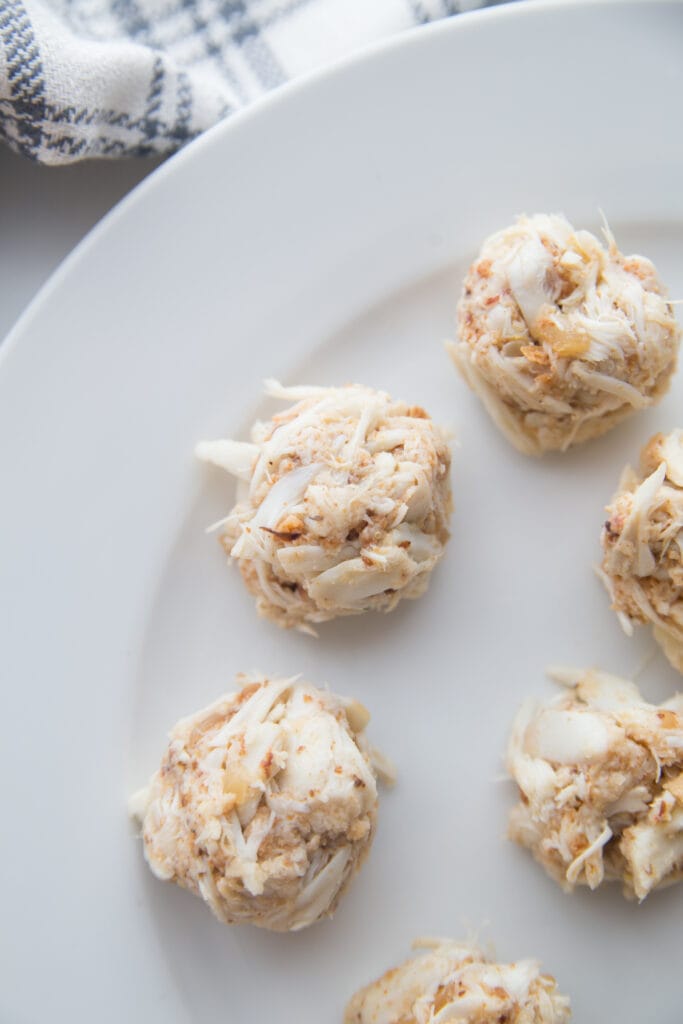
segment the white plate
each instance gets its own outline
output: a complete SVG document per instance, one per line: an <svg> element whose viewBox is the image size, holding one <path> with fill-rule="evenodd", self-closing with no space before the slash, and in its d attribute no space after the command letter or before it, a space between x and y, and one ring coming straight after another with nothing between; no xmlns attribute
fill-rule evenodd
<svg viewBox="0 0 683 1024"><path fill-rule="evenodd" d="M3 732L2 758L3 888L0 1011L2 1022L275 1020L333 1024L353 989L404 956L415 935L479 933L505 959L537 955L574 999L576 1021L680 1022L680 950L683 886L632 906L614 889L565 897L527 855L502 839L513 787L498 780L508 724L523 696L551 692L542 673L547 662L593 664L631 674L652 645L647 635L625 639L592 572L603 509L623 465L654 430L680 425L681 375L664 403L587 447L541 462L526 460L501 440L443 352L463 271L483 237L521 212L562 210L579 224L596 227L602 206L622 246L652 255L674 294L683 297L683 149L678 125L683 84L683 7L677 3L547 5L539 3L454 20L408 36L281 93L203 138L161 169L99 227L44 290L1 353L0 398ZM372 737L399 765L400 783L382 801L380 828L372 856L333 920L291 937L223 927L192 896L152 879L126 818L126 795L155 768L170 724L230 687L234 672L251 668L305 675L365 701L373 712ZM204 527L229 508L232 486L192 460L197 438L242 432L259 404L260 380L269 374L290 381L363 381L424 405L457 433L453 541L426 597L386 617L368 616L326 625L317 641L263 623ZM658 655L642 676L647 693L672 691L678 679Z"/></svg>

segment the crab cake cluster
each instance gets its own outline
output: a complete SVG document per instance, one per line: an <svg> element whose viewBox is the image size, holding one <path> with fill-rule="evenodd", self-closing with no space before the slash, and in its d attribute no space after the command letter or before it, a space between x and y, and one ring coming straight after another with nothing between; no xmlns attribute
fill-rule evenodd
<svg viewBox="0 0 683 1024"><path fill-rule="evenodd" d="M537 455L571 446L602 434L636 410L652 405L665 393L675 368L680 332L664 288L651 261L641 256L623 256L610 232L605 228L606 247L589 231L577 230L561 215L521 216L515 224L489 237L466 276L458 310L458 341L449 347L454 362L504 434L523 453Z"/></svg>
<svg viewBox="0 0 683 1024"><path fill-rule="evenodd" d="M353 996L346 1009L344 1024L437 1024L449 1021L460 1021L478 1024L566 1024L570 1019L569 999L558 992L555 979L540 972L539 963L530 959L508 964L492 963L477 946L448 940L420 940L414 945L423 951L400 966L389 971Z"/></svg>
<svg viewBox="0 0 683 1024"><path fill-rule="evenodd" d="M376 780L364 731L369 716L364 707L297 680L259 678L243 682L242 688L176 724L160 766L147 787L132 798L131 810L141 822L145 856L152 871L160 879L172 881L201 897L219 920L227 924L249 923L276 931L297 931L330 914L371 848L378 806Z"/></svg>
<svg viewBox="0 0 683 1024"><path fill-rule="evenodd" d="M130 803L141 826L145 856L154 875L194 892L226 924L248 923L278 932L297 931L331 915L371 849L377 821L377 780L393 782L392 766L368 745L366 708L295 678L239 677L239 688L175 725L159 769ZM282 627L313 633L315 625L337 617L394 609L401 599L422 596L448 542L452 506L448 436L423 409L362 385L285 387L266 381L266 395L289 404L283 411L253 425L249 441L202 441L196 455L238 479L236 503L216 526L224 550L235 563L260 615ZM605 224L605 244L557 215L535 215L489 237L467 274L458 309L458 340L449 346L453 360L505 436L523 453L537 456L588 441L663 397L676 366L680 332L663 285L648 258L623 255ZM641 901L654 891L683 879L683 693L660 704L647 703L634 683L599 671L556 670L565 692L546 706L527 701L514 720L506 762L520 799L510 814L509 837L526 848L564 891L618 881L627 897ZM601 575L625 631L648 622L671 663L683 673L683 429L655 436L642 451L639 470L625 469L603 526ZM569 1024L571 1003L534 959L497 964L473 944L443 939L417 941L415 956L356 992L345 1009L344 1024Z"/></svg>
<svg viewBox="0 0 683 1024"><path fill-rule="evenodd" d="M547 707L524 704L515 721L508 751L508 768L519 789L520 802L513 810L510 822L510 837L529 849L552 878L568 891L581 884L595 889L604 881L621 881L625 895L641 900L656 889L683 877L683 698L681 694L658 706L645 702L634 683L596 671L562 674L569 691Z"/></svg>
<svg viewBox="0 0 683 1024"><path fill-rule="evenodd" d="M627 467L622 475L617 492L607 510L607 516L602 532L603 559L600 573L625 631L631 635L634 623L650 623L655 636L673 666L683 673L683 430L678 429L667 435L656 434L642 450L638 471Z"/></svg>
<svg viewBox="0 0 683 1024"><path fill-rule="evenodd" d="M229 471L241 481L237 504L222 524L221 543L236 562L260 614L282 626L304 628L340 616L371 610L391 611L402 598L418 598L425 590L432 570L443 555L449 535L448 522L451 510L450 454L446 436L421 408L392 400L386 393L359 386L283 388L271 381L268 395L296 403L267 422L254 425L251 442L217 441L199 444L198 456Z"/></svg>

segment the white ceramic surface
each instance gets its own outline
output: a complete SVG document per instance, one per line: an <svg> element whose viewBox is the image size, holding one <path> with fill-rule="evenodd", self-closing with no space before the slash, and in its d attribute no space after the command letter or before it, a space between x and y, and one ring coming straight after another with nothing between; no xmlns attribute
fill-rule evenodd
<svg viewBox="0 0 683 1024"><path fill-rule="evenodd" d="M683 376L663 403L590 446L536 463L516 454L500 437L451 367L440 342L451 333L458 282L482 238L518 213L561 209L583 226L595 226L602 206L622 246L652 255L675 296L683 296L683 153L678 116L683 83L683 6L679 3L538 3L459 18L382 46L330 73L290 87L206 136L156 172L104 222L61 268L0 351L2 782L2 926L0 930L0 1019L5 1023L262 1021L334 1024L352 990L404 956L415 935L477 933L505 959L537 955L573 998L576 1022L680 1024L680 950L683 886L655 895L641 907L624 902L617 888L565 897L527 855L502 839L513 787L501 781L501 757L510 720L523 696L552 692L542 673L547 662L594 664L629 674L653 648L647 635L624 638L591 569L604 507L622 466L654 430L680 425ZM307 676L362 699L373 711L372 736L399 766L399 785L382 801L379 833L370 859L332 921L291 936L221 927L196 899L151 877L126 816L126 797L157 765L169 725L230 686L234 672L252 667ZM193 462L193 444L201 437L242 432L259 404L260 380L268 374L290 381L362 380L424 405L458 435L453 474L456 506L451 545L426 597L386 617L368 616L326 625L317 641L263 623L204 527L228 509L233 490L224 478ZM640 677L649 696L671 691L679 679L657 655Z"/></svg>

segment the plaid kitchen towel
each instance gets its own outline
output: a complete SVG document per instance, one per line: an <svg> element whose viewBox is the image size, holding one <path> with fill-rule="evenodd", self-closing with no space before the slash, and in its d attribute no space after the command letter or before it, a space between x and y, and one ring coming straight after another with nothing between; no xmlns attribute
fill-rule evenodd
<svg viewBox="0 0 683 1024"><path fill-rule="evenodd" d="M45 164L69 163L86 157L140 156L173 151L219 120L287 80L333 60L374 39L473 8L490 6L502 0L0 0L0 135L14 150Z"/></svg>

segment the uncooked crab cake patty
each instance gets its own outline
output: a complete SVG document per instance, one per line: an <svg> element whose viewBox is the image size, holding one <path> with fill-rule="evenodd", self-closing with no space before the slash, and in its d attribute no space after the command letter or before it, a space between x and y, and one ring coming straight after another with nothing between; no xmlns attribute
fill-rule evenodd
<svg viewBox="0 0 683 1024"><path fill-rule="evenodd" d="M458 310L458 342L448 345L453 359L468 384L479 395L496 424L519 451L534 455L560 450L603 434L625 417L658 401L667 389L676 364L680 332L664 288L651 261L641 256L623 256L609 230L605 228L606 247L590 232L576 229L561 215L520 216L515 224L489 237L466 276Z"/></svg>
<svg viewBox="0 0 683 1024"><path fill-rule="evenodd" d="M259 613L282 626L311 629L310 624L369 610L390 611L403 598L416 598L424 592L431 572L444 553L451 509L450 454L446 436L421 408L392 400L386 393L359 386L284 388L269 381L267 394L294 404L268 421L254 424L250 443L225 440L200 443L198 456L221 467L240 479L236 506L220 525L223 548L238 564L246 586L255 597Z"/></svg>
<svg viewBox="0 0 683 1024"><path fill-rule="evenodd" d="M568 1024L571 1017L568 997L558 993L555 978L541 973L537 961L525 960L504 964L492 962L474 945L447 940L419 940L413 945L423 951L356 993L347 1006L344 1024L435 1024L442 1021L458 1021L479 1024Z"/></svg>
<svg viewBox="0 0 683 1024"><path fill-rule="evenodd" d="M508 750L508 768L519 789L520 801L511 813L510 837L529 849L540 864L567 892L580 885L595 889L606 881L621 881L625 896L642 900L655 889L683 878L683 694L656 706L645 701L633 683L598 671L564 670L555 674L568 686L567 692L545 707L527 701L516 718Z"/></svg>
<svg viewBox="0 0 683 1024"><path fill-rule="evenodd" d="M145 857L156 877L174 882L204 899L217 918L226 924L249 923L277 931L299 930L330 914L369 851L374 834L377 810L376 777L364 731L369 715L358 702L344 700L296 679L240 678L241 688L176 724L160 766L147 787L131 798L131 812L141 823Z"/></svg>
<svg viewBox="0 0 683 1024"><path fill-rule="evenodd" d="M652 624L654 634L672 665L683 673L683 430L675 430L667 435L656 434L642 450L638 470L625 467L617 491L608 507L601 537L603 557L600 573L623 627L628 634L632 634L634 622Z"/></svg>

